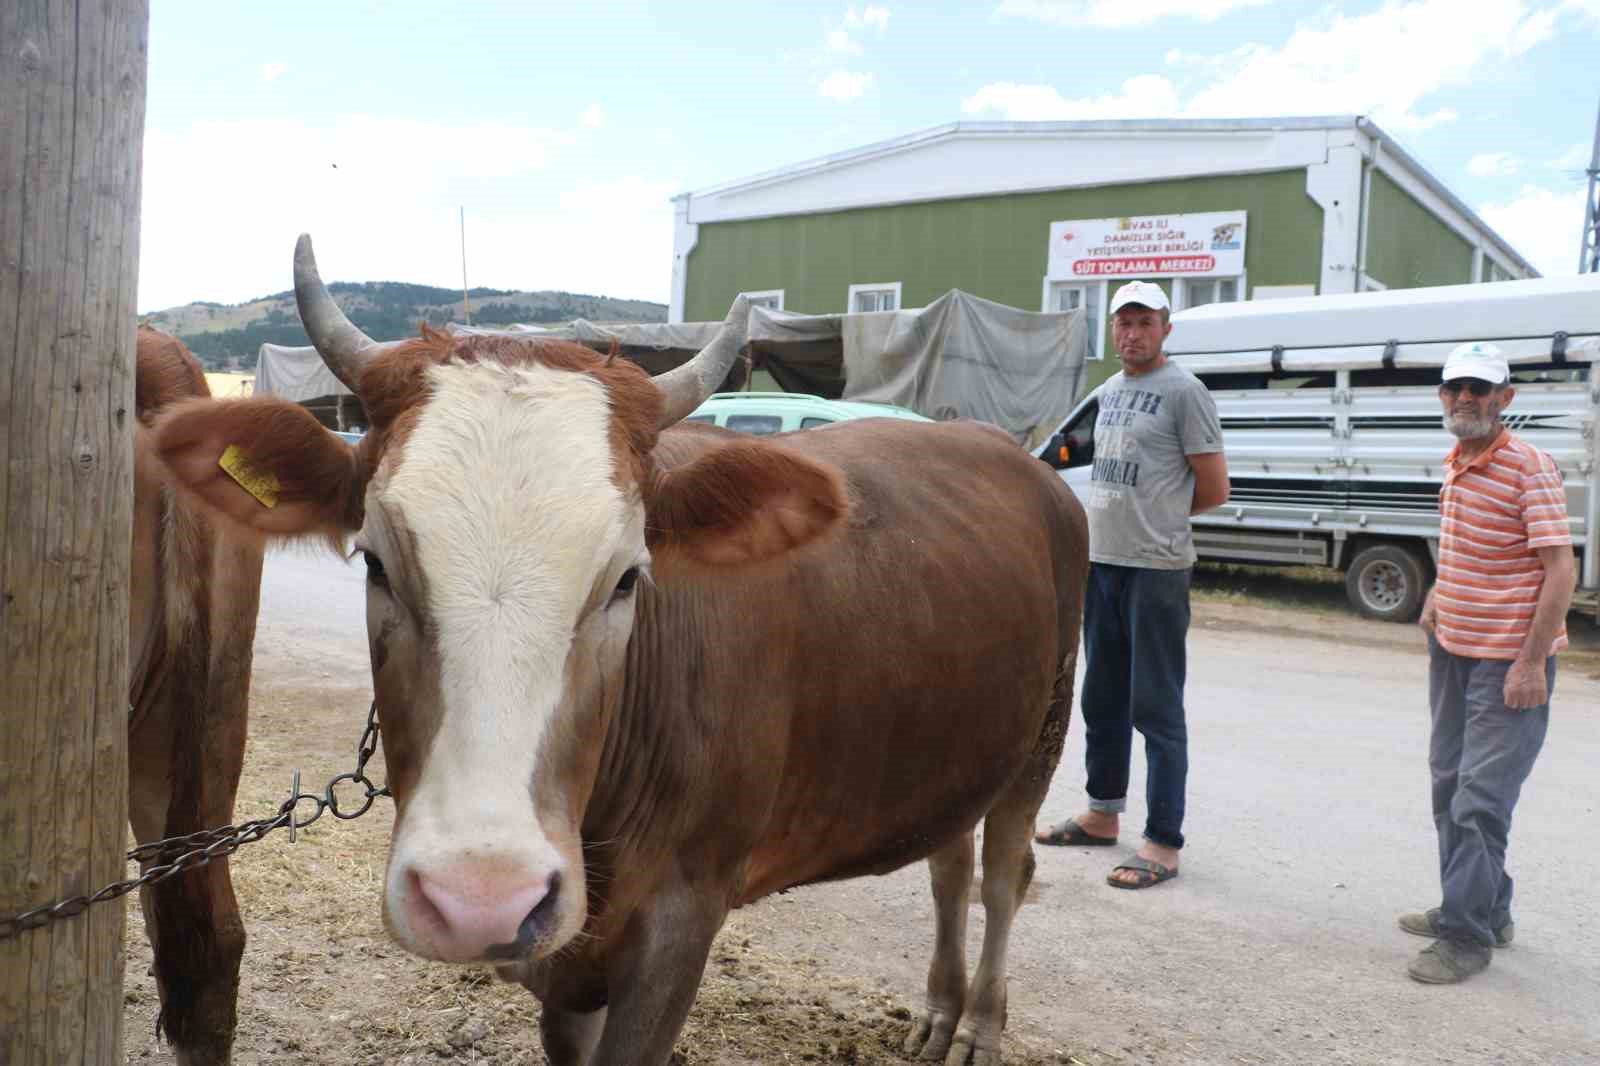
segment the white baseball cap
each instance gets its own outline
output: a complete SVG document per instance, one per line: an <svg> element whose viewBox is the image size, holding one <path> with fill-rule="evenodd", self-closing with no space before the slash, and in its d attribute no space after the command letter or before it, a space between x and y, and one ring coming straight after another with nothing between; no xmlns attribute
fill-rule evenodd
<svg viewBox="0 0 1600 1066"><path fill-rule="evenodd" d="M1449 353L1443 367L1441 381L1448 381L1460 378L1475 378L1495 384L1503 384L1509 380L1509 366L1501 350L1493 344L1481 342L1470 342L1456 347Z"/></svg>
<svg viewBox="0 0 1600 1066"><path fill-rule="evenodd" d="M1113 296L1110 302L1109 313L1113 315L1121 308L1128 305L1138 305L1154 310L1168 310L1170 306L1167 296L1159 286L1146 281L1132 281L1120 287Z"/></svg>

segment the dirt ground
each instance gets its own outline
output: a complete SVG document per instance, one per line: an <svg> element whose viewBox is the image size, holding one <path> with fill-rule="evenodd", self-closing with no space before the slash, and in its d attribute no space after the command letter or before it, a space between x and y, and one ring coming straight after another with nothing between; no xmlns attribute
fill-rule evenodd
<svg viewBox="0 0 1600 1066"><path fill-rule="evenodd" d="M1007 1062L1117 1066L1222 1063L1600 1062L1600 1028L1578 1004L1600 1002L1600 930L1587 904L1519 912L1519 943L1474 988L1420 991L1400 976L1417 943L1392 930L1392 911L1402 904L1429 905L1430 835L1415 721L1396 739L1385 732L1393 715L1374 712L1370 737L1355 731L1355 760L1275 746L1250 724L1263 714L1250 693L1277 690L1280 706L1319 686L1340 698L1340 678L1367 675L1394 689L1397 708L1418 700L1415 629L1358 620L1328 580L1271 578L1262 597L1246 577L1216 571L1198 578L1191 648L1191 720L1198 752L1214 744L1215 785L1191 786L1192 837L1213 840L1172 887L1135 895L1105 888L1106 850L1039 849L1040 869L1014 939ZM243 967L236 1063L540 1063L536 1003L521 987L499 984L489 972L421 962L389 942L380 924L380 898L392 809L383 801L365 818L343 824L326 817L291 846L282 831L240 853L232 867L250 940ZM933 935L924 866L883 878L798 890L735 912L718 940L690 1020L676 1046L674 1064L893 1063L919 997ZM304 610L309 587L348 597L350 577L307 582L320 563L273 559L264 601L240 821L272 812L299 766L308 792L350 766L370 696L360 625ZM171 1062L153 1034L158 1006L140 910L128 908L127 1062ZM1342 793L1359 821L1390 820L1394 800L1363 808L1362 795L1386 793L1379 764L1394 747L1404 827L1338 851L1352 830L1327 824L1277 830L1276 821L1314 818ZM1600 632L1579 622L1558 689L1567 710L1600 705ZM1078 722L1043 818L1073 813L1081 786L1082 742ZM1591 722L1571 739L1581 766L1551 771L1558 781L1589 780L1600 733ZM1332 841L1326 866L1307 871L1298 841L1310 833ZM1530 897L1563 874L1534 871L1518 883ZM1524 795L1527 807L1567 810L1571 798ZM1596 826L1592 784L1578 823ZM1314 734L1322 717L1314 713L1289 729ZM1291 777L1281 783L1259 767L1270 760ZM306 616L318 617L315 641L305 643ZM974 950L983 912L973 907Z"/></svg>

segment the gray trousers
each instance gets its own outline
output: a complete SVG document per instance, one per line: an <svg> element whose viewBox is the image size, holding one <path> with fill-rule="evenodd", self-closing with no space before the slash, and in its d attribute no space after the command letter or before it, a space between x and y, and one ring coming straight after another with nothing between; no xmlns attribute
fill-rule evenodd
<svg viewBox="0 0 1600 1066"><path fill-rule="evenodd" d="M1493 930L1509 921L1514 882L1504 866L1513 809L1547 734L1549 703L1519 711L1504 706L1503 687L1511 662L1457 656L1445 650L1430 636L1430 697L1432 724L1429 759L1432 779L1432 809L1438 837L1442 893L1439 927L1446 936L1493 946ZM1557 660L1552 656L1545 663L1549 691L1553 694Z"/></svg>

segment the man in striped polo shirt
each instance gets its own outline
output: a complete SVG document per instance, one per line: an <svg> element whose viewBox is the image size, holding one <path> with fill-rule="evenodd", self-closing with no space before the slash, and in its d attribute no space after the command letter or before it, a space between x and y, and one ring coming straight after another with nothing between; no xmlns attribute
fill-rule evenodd
<svg viewBox="0 0 1600 1066"><path fill-rule="evenodd" d="M1575 571L1562 477L1551 457L1512 435L1499 419L1515 396L1506 359L1494 345L1474 343L1456 347L1446 359L1439 391L1445 426L1459 441L1446 461L1437 580L1422 610L1421 624L1429 632L1432 804L1439 845L1442 899L1439 907L1399 918L1403 931L1435 939L1407 968L1411 978L1428 983L1455 983L1487 968L1493 947L1512 942L1512 879L1504 867L1512 810L1544 740L1556 670L1555 653L1566 646L1565 617L1572 597Z"/></svg>

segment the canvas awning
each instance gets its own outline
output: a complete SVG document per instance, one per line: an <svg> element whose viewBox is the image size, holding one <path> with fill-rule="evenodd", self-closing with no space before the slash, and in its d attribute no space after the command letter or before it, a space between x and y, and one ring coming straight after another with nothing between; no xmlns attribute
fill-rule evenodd
<svg viewBox="0 0 1600 1066"><path fill-rule="evenodd" d="M896 404L936 419L971 418L996 424L1029 444L1057 423L1082 391L1087 344L1086 322L1081 311L1036 314L952 290L924 307L873 313L806 315L757 306L751 308L746 351L751 369L766 370L785 391ZM602 352L613 345L654 375L682 363L711 341L721 323L689 323L602 325L579 320L568 327L513 326L492 328L449 325L452 333L503 334L576 340ZM737 362L722 389L739 389L745 378L745 365Z"/></svg>

